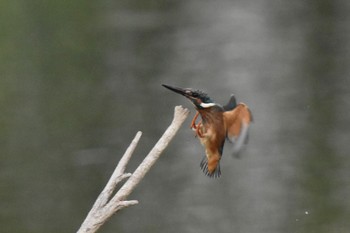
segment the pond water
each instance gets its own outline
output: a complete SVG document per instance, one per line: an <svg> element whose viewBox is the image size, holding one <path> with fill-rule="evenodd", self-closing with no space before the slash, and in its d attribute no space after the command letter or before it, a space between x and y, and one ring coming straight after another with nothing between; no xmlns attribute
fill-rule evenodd
<svg viewBox="0 0 350 233"><path fill-rule="evenodd" d="M138 130L144 133L127 170L132 172L156 142L172 120L174 107L179 104L191 109L192 113L162 156L129 198L139 200L140 204L123 210L112 217L99 232L202 232L273 233L290 232L345 233L350 231L350 151L349 136L350 94L349 90L350 44L350 4L346 0L299 1L197 1L90 1L50 2L4 1L1 5L0 23L2 30L1 42L0 117L1 159L0 168L0 224L3 232L73 232L77 230L113 171L119 159ZM240 159L233 158L225 148L221 164L222 178L210 179L198 168L205 151L188 127L195 110L186 99L163 88L162 83L205 90L217 103L225 103L232 93L252 110L254 121L250 130L249 142Z"/></svg>

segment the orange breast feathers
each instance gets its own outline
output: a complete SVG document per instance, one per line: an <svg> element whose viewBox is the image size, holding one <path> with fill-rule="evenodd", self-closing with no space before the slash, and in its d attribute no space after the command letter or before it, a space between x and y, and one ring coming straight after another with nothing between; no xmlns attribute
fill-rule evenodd
<svg viewBox="0 0 350 233"><path fill-rule="evenodd" d="M222 154L223 147L225 139L225 132L220 130L214 130L210 127L207 131L207 137L203 138L200 138L201 141L205 148L205 151L208 163L208 171L211 175L216 169L218 169L219 164Z"/></svg>
<svg viewBox="0 0 350 233"><path fill-rule="evenodd" d="M223 116L221 112L217 112L216 114L207 114L203 111L199 110L203 120L199 123L198 123L196 132L201 142L205 148L206 157L206 161L202 162L201 166L204 172L210 176L214 175L215 176L220 176L220 169L219 164L222 154L224 144L226 137L226 131L224 125L224 120Z"/></svg>

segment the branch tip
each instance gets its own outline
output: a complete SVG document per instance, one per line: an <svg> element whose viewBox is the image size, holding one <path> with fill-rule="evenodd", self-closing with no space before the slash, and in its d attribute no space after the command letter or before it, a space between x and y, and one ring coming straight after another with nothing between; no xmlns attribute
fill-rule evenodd
<svg viewBox="0 0 350 233"><path fill-rule="evenodd" d="M121 203L120 204L126 207L138 204L139 203L138 200L129 200L125 201L121 201Z"/></svg>

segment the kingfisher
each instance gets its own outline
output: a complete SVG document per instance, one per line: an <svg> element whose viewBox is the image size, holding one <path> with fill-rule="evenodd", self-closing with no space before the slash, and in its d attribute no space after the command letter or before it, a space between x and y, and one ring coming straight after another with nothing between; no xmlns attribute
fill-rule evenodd
<svg viewBox="0 0 350 233"><path fill-rule="evenodd" d="M237 103L234 95L231 96L227 104L223 106L214 102L206 93L200 90L196 90L191 88L180 88L162 84L166 88L184 96L190 100L195 105L196 113L191 122L190 128L195 131L195 136L198 137L201 143L205 148L205 155L200 164L202 171L209 177L217 178L221 176L220 162L223 152L224 145L226 140L233 144L231 153L236 157L239 157L239 153L243 145L248 143L248 130L250 125L253 120L252 113L246 104L242 103ZM197 122L199 116L202 118Z"/></svg>

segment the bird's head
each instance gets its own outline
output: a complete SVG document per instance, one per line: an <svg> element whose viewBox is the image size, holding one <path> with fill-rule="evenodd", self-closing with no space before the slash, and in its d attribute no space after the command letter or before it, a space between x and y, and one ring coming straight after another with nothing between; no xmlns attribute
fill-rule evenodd
<svg viewBox="0 0 350 233"><path fill-rule="evenodd" d="M184 96L190 100L196 107L196 108L201 109L212 107L216 105L208 95L204 92L199 90L195 90L190 88L184 88L174 87L167 85L163 84L161 85L165 87L168 89Z"/></svg>

